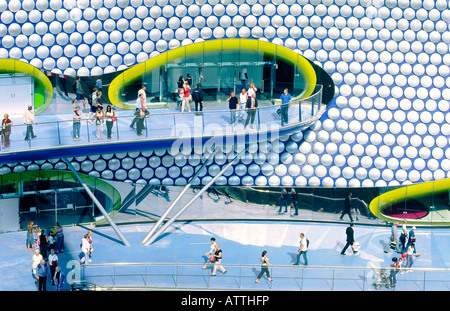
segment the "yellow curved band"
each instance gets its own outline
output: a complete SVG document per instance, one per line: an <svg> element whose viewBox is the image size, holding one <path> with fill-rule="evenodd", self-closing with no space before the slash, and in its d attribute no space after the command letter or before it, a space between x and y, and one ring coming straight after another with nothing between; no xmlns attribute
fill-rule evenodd
<svg viewBox="0 0 450 311"><path fill-rule="evenodd" d="M27 63L23 62L19 60L11 59L0 59L0 73L23 73L33 77L44 87L44 104L35 108L35 114L38 114L44 111L50 104L52 100L53 96L53 88L51 82L45 74L45 73L33 66Z"/></svg>
<svg viewBox="0 0 450 311"><path fill-rule="evenodd" d="M158 55L140 64L134 66L126 70L115 78L110 84L108 91L108 96L111 103L116 106L125 109L129 108L120 99L120 95L125 85L129 84L137 80L146 72L150 71L174 60L190 55L206 52L217 51L234 50L241 49L255 51L261 51L274 57L279 58L288 63L298 66L299 72L303 77L306 82L307 86L301 95L301 98L306 98L312 94L316 85L317 79L315 71L313 67L307 59L290 49L273 43L258 40L244 39L223 39L217 40L205 41L191 44L171 50Z"/></svg>
<svg viewBox="0 0 450 311"><path fill-rule="evenodd" d="M391 217L381 214L384 208L403 202L409 199L415 199L417 200L425 197L429 197L443 193L444 193L450 190L450 179L445 179L434 181L411 185L393 190L385 193L372 200L369 206L370 211L379 218L389 222L399 221L398 218ZM430 216L425 219L416 220L412 219L408 219L408 223L413 224L427 224L431 223L433 225L450 225L450 219L444 219Z"/></svg>

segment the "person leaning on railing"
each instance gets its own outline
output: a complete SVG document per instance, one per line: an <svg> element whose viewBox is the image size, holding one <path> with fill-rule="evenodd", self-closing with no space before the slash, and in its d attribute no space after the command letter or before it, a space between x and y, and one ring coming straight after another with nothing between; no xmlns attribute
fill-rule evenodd
<svg viewBox="0 0 450 311"><path fill-rule="evenodd" d="M251 98L250 96L247 101L246 107L247 113L247 117L244 128L246 128L250 121L250 126L253 130L254 127L253 126L255 118L256 113L256 109L258 106L258 102L256 98L256 94L254 92Z"/></svg>
<svg viewBox="0 0 450 311"><path fill-rule="evenodd" d="M112 110L110 105L108 105L106 110L105 115L107 131L107 139L109 140L111 139L113 123L113 118L115 118L115 112Z"/></svg>
<svg viewBox="0 0 450 311"><path fill-rule="evenodd" d="M291 105L291 101L292 97L291 96L288 92L288 90L286 87L280 97L281 103L281 115L282 125L284 125L288 124L288 111Z"/></svg>
<svg viewBox="0 0 450 311"><path fill-rule="evenodd" d="M73 137L74 141L78 140L79 142L80 138L80 132L82 115L82 111L81 111L79 106L76 106L73 116Z"/></svg>

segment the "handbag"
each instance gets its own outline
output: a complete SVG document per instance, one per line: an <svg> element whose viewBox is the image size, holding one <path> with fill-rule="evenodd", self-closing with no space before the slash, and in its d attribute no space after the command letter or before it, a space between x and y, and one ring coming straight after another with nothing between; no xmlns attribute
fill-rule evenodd
<svg viewBox="0 0 450 311"><path fill-rule="evenodd" d="M216 260L215 256L210 256L209 258L209 262L215 262Z"/></svg>
<svg viewBox="0 0 450 311"><path fill-rule="evenodd" d="M112 119L113 122L117 121L117 119L118 118L114 117Z"/></svg>

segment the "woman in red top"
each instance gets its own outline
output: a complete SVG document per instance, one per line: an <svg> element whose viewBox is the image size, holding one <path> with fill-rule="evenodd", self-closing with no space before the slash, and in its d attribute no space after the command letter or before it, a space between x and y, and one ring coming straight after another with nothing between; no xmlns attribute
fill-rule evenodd
<svg viewBox="0 0 450 311"><path fill-rule="evenodd" d="M187 107L189 112L191 112L190 105L190 89L186 80L184 83L184 85L182 90L183 94L182 105L181 110L181 114L184 112L185 108L186 107Z"/></svg>

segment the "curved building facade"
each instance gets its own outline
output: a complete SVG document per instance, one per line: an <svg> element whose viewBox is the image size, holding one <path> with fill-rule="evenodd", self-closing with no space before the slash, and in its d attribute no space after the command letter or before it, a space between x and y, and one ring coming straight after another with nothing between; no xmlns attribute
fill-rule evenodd
<svg viewBox="0 0 450 311"><path fill-rule="evenodd" d="M127 69L151 59L164 52L203 41L236 38L266 41L289 48L324 69L331 77L335 85L335 95L326 112L316 123L307 129L271 142L252 144L244 157L217 181L218 185L243 186L351 187L396 186L450 178L450 105L450 29L450 9L448 0L388 0L272 0L199 0L104 0L66 0L10 1L0 0L0 58L18 59L55 75L80 76L97 76ZM196 152L173 154L167 150L89 156L70 159L79 171L107 179L169 185L182 185L199 164L198 157L189 157ZM40 169L66 169L64 162L57 160L3 164L1 174ZM223 164L224 154L218 154L209 170L200 176L199 184L205 184Z"/></svg>

